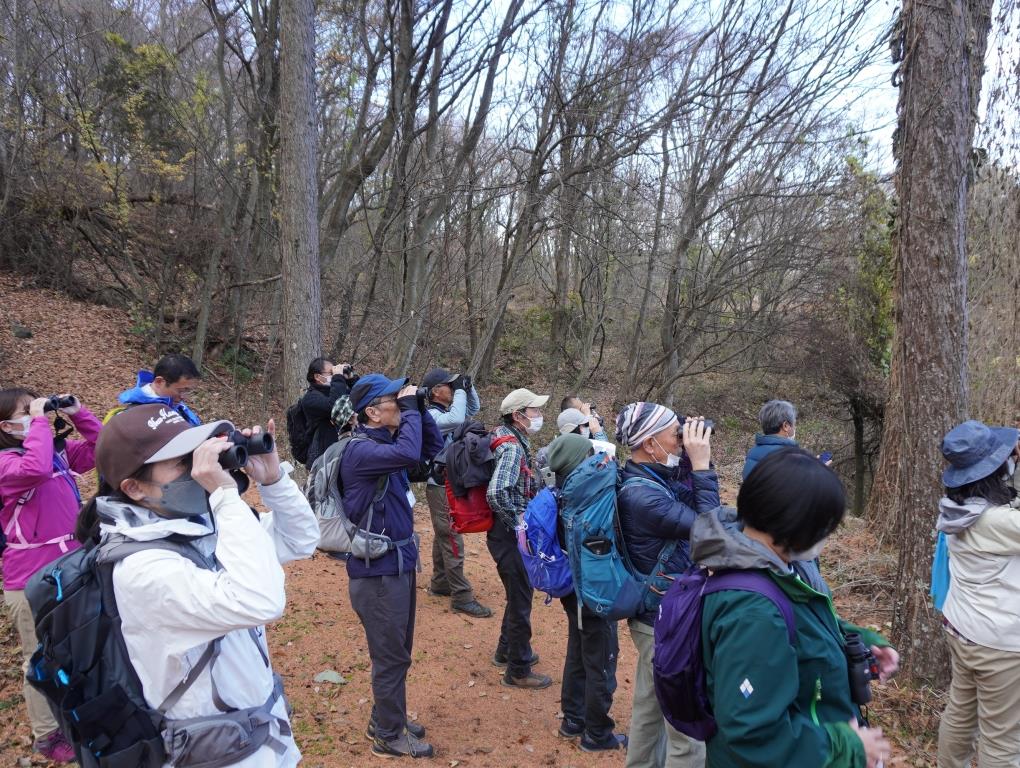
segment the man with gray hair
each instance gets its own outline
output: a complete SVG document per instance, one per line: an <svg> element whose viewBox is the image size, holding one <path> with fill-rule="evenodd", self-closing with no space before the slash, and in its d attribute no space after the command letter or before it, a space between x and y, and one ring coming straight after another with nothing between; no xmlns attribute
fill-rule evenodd
<svg viewBox="0 0 1020 768"><path fill-rule="evenodd" d="M758 462L773 452L782 448L799 445L795 440L797 411L794 405L788 401L776 399L768 402L760 409L759 418L762 432L755 435L755 444L747 454L742 473L742 479L746 479Z"/></svg>

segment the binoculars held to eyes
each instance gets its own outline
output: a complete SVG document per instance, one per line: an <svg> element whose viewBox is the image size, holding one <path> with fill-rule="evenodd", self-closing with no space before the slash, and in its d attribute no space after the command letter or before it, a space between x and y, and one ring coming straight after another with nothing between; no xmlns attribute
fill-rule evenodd
<svg viewBox="0 0 1020 768"><path fill-rule="evenodd" d="M52 412L73 407L75 404L75 398L72 396L61 396L53 395L47 398L47 402L43 408L43 412Z"/></svg>
<svg viewBox="0 0 1020 768"><path fill-rule="evenodd" d="M704 421L704 425L706 429L712 429L712 436L718 434L717 428L714 421L706 418ZM679 419L679 428L682 438L682 431L684 426L688 419L688 417L682 416ZM697 420L691 418L692 423Z"/></svg>
<svg viewBox="0 0 1020 768"><path fill-rule="evenodd" d="M219 454L219 463L224 470L238 470L246 466L249 456L271 453L274 449L274 437L268 433L260 433L247 437L237 429L227 433L227 438L233 445L227 450Z"/></svg>

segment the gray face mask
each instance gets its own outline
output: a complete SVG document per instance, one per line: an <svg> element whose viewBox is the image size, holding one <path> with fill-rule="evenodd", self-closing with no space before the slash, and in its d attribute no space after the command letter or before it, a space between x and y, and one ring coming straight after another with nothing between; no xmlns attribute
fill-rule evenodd
<svg viewBox="0 0 1020 768"><path fill-rule="evenodd" d="M143 501L162 517L174 519L185 519L210 513L209 495L201 485L192 479L190 471L175 480L160 486L162 493L162 498L144 497Z"/></svg>

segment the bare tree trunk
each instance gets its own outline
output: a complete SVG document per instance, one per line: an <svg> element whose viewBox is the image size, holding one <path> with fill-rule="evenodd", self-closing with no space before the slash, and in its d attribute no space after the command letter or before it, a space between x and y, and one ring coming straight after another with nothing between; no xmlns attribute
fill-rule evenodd
<svg viewBox="0 0 1020 768"><path fill-rule="evenodd" d="M314 0L286 0L281 7L281 108L280 199L281 255L283 302L283 365L284 387L287 403L296 400L302 391L302 373L310 360L318 355L321 347L320 312L320 274L317 211L315 78Z"/></svg>
<svg viewBox="0 0 1020 768"><path fill-rule="evenodd" d="M900 546L893 620L893 639L903 655L904 671L917 678L945 680L948 662L936 615L927 597L942 464L940 446L943 435L964 417L967 408L966 205L975 117L993 0L945 0L927 3L907 0L901 18L903 60L898 115L896 187L900 205L895 234L897 265L895 293L897 323L893 347L889 415L884 426L880 467L870 506L896 522L892 530Z"/></svg>

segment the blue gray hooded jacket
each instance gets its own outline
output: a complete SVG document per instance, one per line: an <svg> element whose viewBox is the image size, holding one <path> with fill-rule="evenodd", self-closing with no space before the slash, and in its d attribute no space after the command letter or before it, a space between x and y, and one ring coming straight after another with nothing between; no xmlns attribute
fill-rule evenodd
<svg viewBox="0 0 1020 768"><path fill-rule="evenodd" d="M197 426L202 424L201 419L183 402L174 403L170 397L160 397L146 392L145 387L154 381L154 376L152 372L145 370L140 370L137 374L136 386L124 391L118 396L118 400L122 405L129 406L144 404L162 404L174 409L192 425Z"/></svg>
<svg viewBox="0 0 1020 768"><path fill-rule="evenodd" d="M742 473L742 480L746 479L759 461L763 460L771 453L786 447L797 447L798 443L792 439L775 434L764 435L759 433L755 437L755 445L751 448L746 457Z"/></svg>

